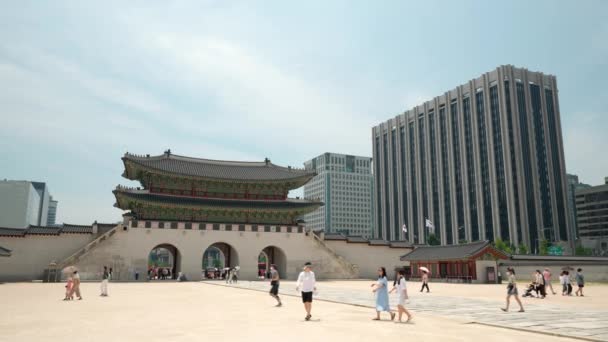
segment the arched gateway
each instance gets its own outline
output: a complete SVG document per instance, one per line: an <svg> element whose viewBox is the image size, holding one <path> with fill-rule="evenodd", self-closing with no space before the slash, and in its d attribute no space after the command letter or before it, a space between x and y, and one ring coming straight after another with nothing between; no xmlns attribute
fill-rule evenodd
<svg viewBox="0 0 608 342"><path fill-rule="evenodd" d="M124 215L129 228L151 229L147 233L149 240L161 235L166 242L156 247L166 249L159 249L149 256L167 263L173 262L171 269L175 275L183 269L180 265L187 265L190 275L193 267L199 267L198 275L208 268L219 268L240 266L247 273L256 274L260 266L260 255L264 261L264 271L271 264L276 264L282 275L286 275L287 263L284 248L277 246L291 243L286 239L291 234L304 234L303 228L296 219L324 205L319 201L287 198L289 191L301 187L316 175L314 171L274 165L267 159L261 162L242 162L210 160L174 155L169 150L158 156L125 154L122 159L125 167L123 176L128 179L138 181L144 189L118 186L113 192L116 198L116 207L131 211ZM206 236L214 236L223 231L221 242L213 241L202 246L198 245L198 257L193 250L195 240L206 240ZM272 236L277 239L261 241L259 235ZM233 247L236 239L241 246L242 252ZM179 253L172 243L181 247L183 255ZM248 256L239 261L239 254ZM245 235L249 240L243 242Z"/></svg>
<svg viewBox="0 0 608 342"><path fill-rule="evenodd" d="M180 272L180 264L181 258L178 250L174 245L165 243L155 246L150 252L148 258L148 267L147 272L149 280L163 280L176 279L177 274Z"/></svg>

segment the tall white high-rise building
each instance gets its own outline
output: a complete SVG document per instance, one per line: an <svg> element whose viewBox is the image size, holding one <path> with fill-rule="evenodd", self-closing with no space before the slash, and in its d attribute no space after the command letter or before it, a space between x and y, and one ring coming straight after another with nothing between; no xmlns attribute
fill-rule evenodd
<svg viewBox="0 0 608 342"><path fill-rule="evenodd" d="M305 170L313 170L318 174L304 186L304 199L320 199L325 204L315 211L304 216L307 226L315 230L323 230L327 233L338 233L368 237L372 237L374 220L373 199L374 176L371 172L372 158L332 153L325 153L304 163Z"/></svg>
<svg viewBox="0 0 608 342"><path fill-rule="evenodd" d="M31 225L38 225L43 226L47 225L47 220L50 197L48 188L45 183L25 181L3 180L0 183L0 227L25 228Z"/></svg>
<svg viewBox="0 0 608 342"><path fill-rule="evenodd" d="M52 196L50 196L47 219L47 225L51 226L56 224L56 220L58 201L54 200Z"/></svg>

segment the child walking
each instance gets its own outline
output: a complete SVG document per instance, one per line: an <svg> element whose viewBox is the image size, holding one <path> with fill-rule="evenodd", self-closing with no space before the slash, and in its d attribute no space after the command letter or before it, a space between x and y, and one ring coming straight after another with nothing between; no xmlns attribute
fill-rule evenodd
<svg viewBox="0 0 608 342"><path fill-rule="evenodd" d="M66 288L65 296L63 300L73 300L74 296L74 293L72 292L74 284L74 281L71 275L70 275L67 280L65 288Z"/></svg>

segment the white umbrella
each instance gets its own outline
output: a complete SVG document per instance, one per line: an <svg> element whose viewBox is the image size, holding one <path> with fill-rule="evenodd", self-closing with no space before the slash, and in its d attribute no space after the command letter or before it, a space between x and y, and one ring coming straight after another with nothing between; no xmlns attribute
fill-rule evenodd
<svg viewBox="0 0 608 342"><path fill-rule="evenodd" d="M420 269L420 270L425 272L430 273L429 269L423 266L418 268Z"/></svg>
<svg viewBox="0 0 608 342"><path fill-rule="evenodd" d="M62 271L62 273L67 274L73 274L78 269L74 266L66 266Z"/></svg>

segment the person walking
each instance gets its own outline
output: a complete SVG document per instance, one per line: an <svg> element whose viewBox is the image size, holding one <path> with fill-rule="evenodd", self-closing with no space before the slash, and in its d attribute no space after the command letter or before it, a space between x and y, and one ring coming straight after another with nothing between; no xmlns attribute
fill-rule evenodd
<svg viewBox="0 0 608 342"><path fill-rule="evenodd" d="M405 307L405 303L408 298L406 283L405 276L405 270L399 270L398 272L396 286L393 287L390 292L391 293L396 290L398 294L398 309L399 317L398 317L400 324L402 321L402 316L404 312L407 316L407 319L405 323L407 323L412 320L412 315Z"/></svg>
<svg viewBox="0 0 608 342"><path fill-rule="evenodd" d="M583 295L584 297L583 290L585 284L584 277L582 273L582 269L578 267L577 272L575 278L578 288L576 292L575 293L578 297L580 293L581 298Z"/></svg>
<svg viewBox="0 0 608 342"><path fill-rule="evenodd" d="M567 294L567 288L565 271L563 271L560 273L559 280L560 278L560 283L562 287L562 296L568 295Z"/></svg>
<svg viewBox="0 0 608 342"><path fill-rule="evenodd" d="M82 300L82 298L80 290L80 285L81 283L80 276L77 270L75 270L72 275L73 282L72 289L70 294L70 298L74 298L74 293L78 298L78 300Z"/></svg>
<svg viewBox="0 0 608 342"><path fill-rule="evenodd" d="M372 320L380 320L380 312L387 311L390 315L393 321L395 317L395 313L391 312L389 304L388 289L388 281L386 275L386 271L384 267L379 267L377 273L378 271L378 281L371 285L373 291L376 295L376 310L377 316Z"/></svg>
<svg viewBox="0 0 608 342"><path fill-rule="evenodd" d="M279 273L276 268L276 264L275 266L274 264L270 266L271 280L270 282L271 288L269 293L271 297L275 298L277 300L277 304L276 307L281 307L282 305L281 299L278 295L279 291L280 277Z"/></svg>
<svg viewBox="0 0 608 342"><path fill-rule="evenodd" d="M572 283L572 279L571 279L569 271L565 271L565 280L567 288L567 296L572 296L572 289L573 291Z"/></svg>
<svg viewBox="0 0 608 342"><path fill-rule="evenodd" d="M546 295L545 288L545 281L543 276L540 270L536 270L535 279L535 284L538 298L544 299Z"/></svg>
<svg viewBox="0 0 608 342"><path fill-rule="evenodd" d="M73 293L72 291L74 283L72 276L73 275L69 275L65 286L66 290L64 299L62 300L66 301L69 300L73 300Z"/></svg>
<svg viewBox="0 0 608 342"><path fill-rule="evenodd" d="M501 311L508 312L510 304L510 300L511 296L514 296L516 300L520 307L519 313L525 311L522 304L520 299L519 299L514 269L512 267L508 267L507 270L508 282L506 302L506 308L501 308Z"/></svg>
<svg viewBox="0 0 608 342"><path fill-rule="evenodd" d="M99 296L106 297L108 296L108 286L109 272L107 268L107 266L104 266L102 277L101 288L101 295Z"/></svg>
<svg viewBox="0 0 608 342"><path fill-rule="evenodd" d="M550 268L545 268L543 272L543 276L545 281L545 291L547 288L548 287L551 291L554 296L556 293L553 288L552 285L551 279L552 275L549 269Z"/></svg>
<svg viewBox="0 0 608 342"><path fill-rule="evenodd" d="M312 264L309 262L305 263L303 271L298 276L296 291L301 291L302 299L307 314L304 320L309 321L311 318L311 311L313 299L313 294L316 290L316 281L314 272L312 270Z"/></svg>
<svg viewBox="0 0 608 342"><path fill-rule="evenodd" d="M428 284L429 279L428 274L428 272L423 270L422 272L423 272L421 279L422 281L422 287L420 291L421 292L423 292L424 288L426 288L428 293L430 292Z"/></svg>

